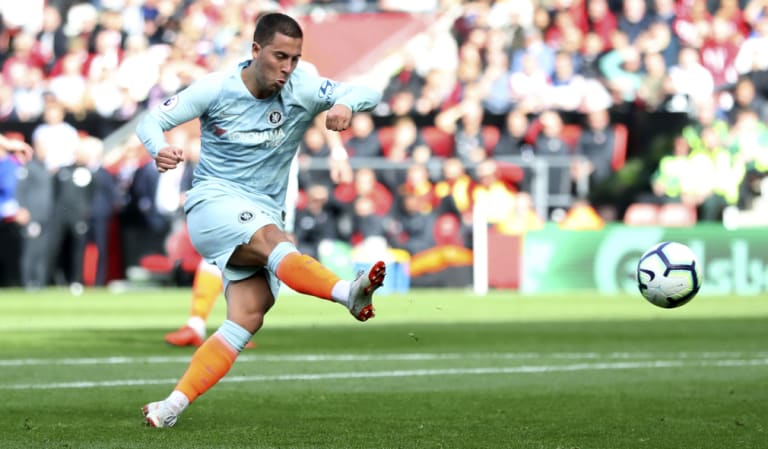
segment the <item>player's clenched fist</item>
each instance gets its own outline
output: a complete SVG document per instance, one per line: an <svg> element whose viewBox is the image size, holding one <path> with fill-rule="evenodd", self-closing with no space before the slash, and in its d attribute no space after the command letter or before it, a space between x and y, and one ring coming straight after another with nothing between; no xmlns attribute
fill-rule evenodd
<svg viewBox="0 0 768 449"><path fill-rule="evenodd" d="M336 104L328 110L326 117L326 128L335 131L342 131L346 129L350 126L352 116L352 112L350 108L340 104Z"/></svg>
<svg viewBox="0 0 768 449"><path fill-rule="evenodd" d="M161 149L155 158L156 164L159 172L162 173L168 170L176 168L179 163L183 161L183 149L173 146L169 146Z"/></svg>

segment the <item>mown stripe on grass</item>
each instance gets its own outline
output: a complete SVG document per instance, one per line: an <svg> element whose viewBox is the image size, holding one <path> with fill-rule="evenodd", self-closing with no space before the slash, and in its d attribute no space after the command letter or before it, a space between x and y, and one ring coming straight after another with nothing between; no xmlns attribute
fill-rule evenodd
<svg viewBox="0 0 768 449"><path fill-rule="evenodd" d="M276 381L313 381L358 378L385 378L437 376L518 374L588 371L677 368L702 367L721 367L726 368L752 366L768 366L768 358L763 359L715 359L695 361L691 360L661 360L626 362L596 363L584 363L565 365L528 365L509 367L490 367L398 370L365 372L361 371L322 373L304 373L273 375L239 376L225 377L220 381L234 383ZM175 384L178 379L132 379L127 380L63 382L59 383L35 383L0 385L0 390L37 390L102 388L167 384Z"/></svg>
<svg viewBox="0 0 768 449"><path fill-rule="evenodd" d="M768 357L768 352L612 352L606 353L588 352L566 353L515 352L505 353L408 353L386 354L318 354L272 355L241 354L238 358L238 363L251 362L307 362L414 361L476 359L508 359L513 360L536 359L594 360L671 358L690 359L716 359L721 358ZM181 356L155 356L135 357L119 356L95 358L46 358L0 359L0 367L52 365L100 365L188 363L192 354Z"/></svg>

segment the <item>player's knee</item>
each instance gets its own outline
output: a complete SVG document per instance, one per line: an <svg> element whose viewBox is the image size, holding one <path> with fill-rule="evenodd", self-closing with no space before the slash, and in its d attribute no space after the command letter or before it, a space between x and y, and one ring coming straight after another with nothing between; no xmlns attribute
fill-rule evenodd
<svg viewBox="0 0 768 449"><path fill-rule="evenodd" d="M275 247L280 243L289 240L286 234L275 225L268 225L255 232L248 244L249 249L254 253L266 259Z"/></svg>
<svg viewBox="0 0 768 449"><path fill-rule="evenodd" d="M275 225L267 225L254 233L248 243L239 246L235 251L230 259L230 263L243 266L266 265L270 254L277 245L284 241L289 241L286 234Z"/></svg>

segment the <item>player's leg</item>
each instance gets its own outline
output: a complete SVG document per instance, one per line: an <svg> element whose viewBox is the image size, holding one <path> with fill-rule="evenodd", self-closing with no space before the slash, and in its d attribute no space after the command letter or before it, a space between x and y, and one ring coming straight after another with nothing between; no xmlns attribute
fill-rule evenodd
<svg viewBox="0 0 768 449"><path fill-rule="evenodd" d="M164 400L145 405L143 409L146 424L152 427L170 427L174 425L178 417L195 399L215 385L228 371L253 334L261 328L265 315L274 303L274 296L267 279L266 271L262 270L245 280L230 282L226 289L227 307L227 319L216 332L207 339L194 354L186 371L171 394Z"/></svg>
<svg viewBox="0 0 768 449"><path fill-rule="evenodd" d="M366 270L360 271L354 281L343 280L312 257L299 253L295 246L276 225L268 225L256 230L248 244L239 246L232 255L230 261L233 265L252 266L266 265L281 281L298 292L337 302L346 306L356 319L364 321L374 316L372 298L374 291L383 284L386 271L384 262L379 261Z"/></svg>
<svg viewBox="0 0 768 449"><path fill-rule="evenodd" d="M176 331L166 334L165 341L173 346L201 346L206 336L206 324L209 316L223 288L223 282L221 272L216 266L205 261L201 260L195 272L193 283L190 316L186 324Z"/></svg>

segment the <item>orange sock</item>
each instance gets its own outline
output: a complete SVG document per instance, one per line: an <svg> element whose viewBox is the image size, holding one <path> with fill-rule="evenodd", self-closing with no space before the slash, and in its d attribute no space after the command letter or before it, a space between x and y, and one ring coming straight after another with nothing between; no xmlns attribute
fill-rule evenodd
<svg viewBox="0 0 768 449"><path fill-rule="evenodd" d="M201 261L195 273L193 285L191 308L191 316L201 317L206 322L212 310L216 301L222 290L223 286L223 282L221 272L213 265Z"/></svg>
<svg viewBox="0 0 768 449"><path fill-rule="evenodd" d="M188 398L190 403L217 383L230 369L239 353L231 346L217 333L207 339L194 354L189 366L177 385L175 389L182 392Z"/></svg>
<svg viewBox="0 0 768 449"><path fill-rule="evenodd" d="M334 285L341 279L315 259L307 255L294 252L286 255L279 264L275 273L279 279L295 291L306 294L329 300L332 298L331 293Z"/></svg>

